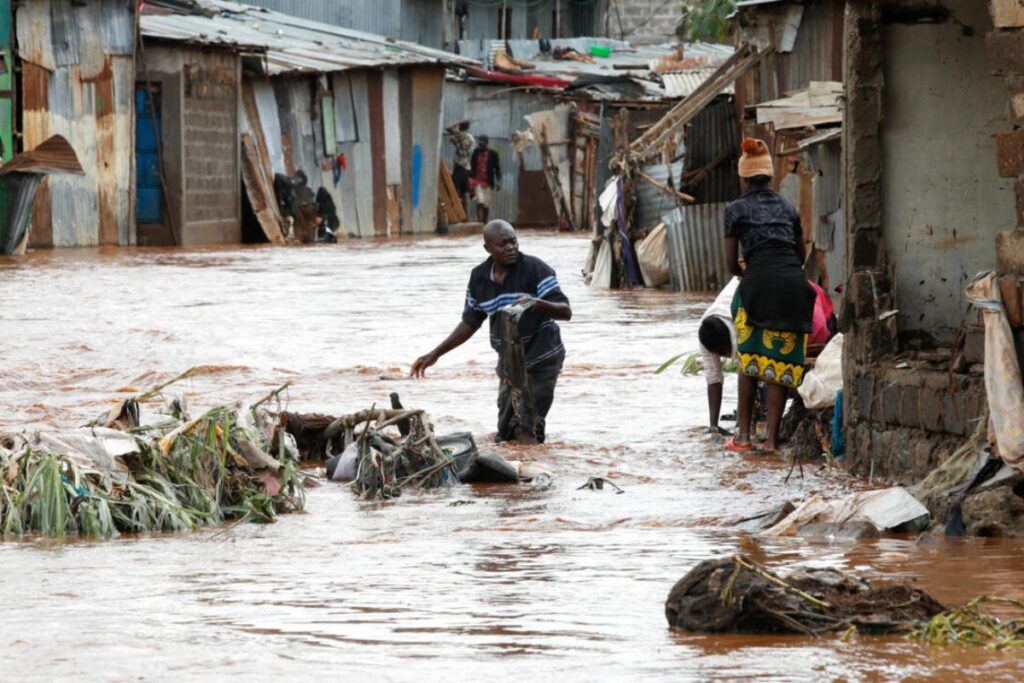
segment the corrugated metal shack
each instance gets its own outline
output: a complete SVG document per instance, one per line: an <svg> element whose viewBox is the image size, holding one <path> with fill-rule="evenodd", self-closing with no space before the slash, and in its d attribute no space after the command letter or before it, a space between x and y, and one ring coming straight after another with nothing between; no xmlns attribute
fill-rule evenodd
<svg viewBox="0 0 1024 683"><path fill-rule="evenodd" d="M558 219L546 184L538 149L530 148L517 155L512 144L512 134L525 126L525 116L552 108L551 94L530 90L509 89L505 86L478 82L449 80L445 88L443 121L446 126L463 119L471 120L471 133L475 135L486 134L490 140L489 146L499 154L503 172L501 191L494 193L491 215L508 220L521 227L550 227L557 224ZM445 143L442 148L445 161L449 168L453 167L455 150L451 144Z"/></svg>
<svg viewBox="0 0 1024 683"><path fill-rule="evenodd" d="M50 0L19 3L15 8L15 32L21 69L22 149L32 149L56 133L65 137L74 149L86 174L50 176L41 181L35 200L29 247L60 247L134 244L133 101L135 82L135 7L132 0Z"/></svg>
<svg viewBox="0 0 1024 683"><path fill-rule="evenodd" d="M604 33L607 0L511 0L505 3L488 0L300 0L241 0L246 4L281 12L311 20L358 30L438 48L445 47L458 40L527 39L535 33L546 38L599 35Z"/></svg>
<svg viewBox="0 0 1024 683"><path fill-rule="evenodd" d="M159 3L159 11L143 11L140 29L148 47L158 42L194 54L196 49L229 48L242 54L241 87L238 102L241 136L239 162L245 189L242 200L244 213L254 216L266 238L275 239L274 223L280 224L272 185L275 175L295 176L302 171L313 193L323 186L337 207L343 233L353 236L393 235L431 232L435 229L441 130L440 117L446 65L472 62L441 51L230 2L200 0L191 11L180 9L182 2Z"/></svg>
<svg viewBox="0 0 1024 683"><path fill-rule="evenodd" d="M291 15L315 22L343 27L436 48L443 47L448 35L450 20L446 10L448 2L439 0L242 0L243 4L255 6Z"/></svg>
<svg viewBox="0 0 1024 683"><path fill-rule="evenodd" d="M729 162L734 158L739 140L737 110L729 79L721 79L719 74L737 59L729 47L698 44L684 46L682 50L650 60L646 77L658 85L654 88L641 81L642 89L631 88L627 78L590 81L563 95L574 101L572 148L571 191L574 221L595 232L594 247L585 270L607 271L599 262L611 255L611 280L603 276L594 281L606 286L661 285L660 278L640 277L634 246L664 223L670 283L677 290L710 290L724 285L726 277L720 243L723 204L738 196L738 184ZM697 103L688 119L666 126L673 112L693 101ZM611 204L599 205L598 196L607 187ZM602 255L601 249L605 242L612 246ZM625 179L613 187L608 180Z"/></svg>
<svg viewBox="0 0 1024 683"><path fill-rule="evenodd" d="M677 46L637 47L621 41L586 37L551 41L546 52L536 40L463 40L459 52L482 62L485 68L467 70L467 79L449 84L445 105L446 124L465 118L472 121L471 132L487 134L504 161L505 176L492 213L525 225L555 225L562 218L563 227L591 230L596 222L597 193L611 174L608 166L613 146L613 121L625 110L626 139L634 137L646 126L659 119L671 102L668 93L671 78L682 73L690 74L692 82L729 56L731 48L700 43ZM548 143L552 166L551 179L546 178L538 142L517 154L513 143L517 132L524 128L524 117L532 116L536 129L551 127ZM531 65L520 71L497 71L496 56L502 50ZM583 61L594 47L606 49L610 56ZM549 187L553 181L561 187L556 191L566 198L563 211ZM678 98L686 85L672 82ZM446 144L446 156L450 163L454 151ZM558 58L563 49L575 55ZM546 196L537 202L538 191ZM518 168L511 166L518 157Z"/></svg>
<svg viewBox="0 0 1024 683"><path fill-rule="evenodd" d="M776 155L776 188L798 207L812 257L808 265L808 276L818 280L836 301L846 279L842 202L841 145L840 134L845 0L816 0L807 3L794 0L740 0L736 20L743 42L759 47L763 58L751 69L737 78L737 97L748 114L745 124L745 134L765 140Z"/></svg>

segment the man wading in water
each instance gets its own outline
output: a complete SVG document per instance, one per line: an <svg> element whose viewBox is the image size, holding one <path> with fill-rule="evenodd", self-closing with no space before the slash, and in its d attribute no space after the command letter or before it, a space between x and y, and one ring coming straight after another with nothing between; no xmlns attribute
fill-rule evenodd
<svg viewBox="0 0 1024 683"><path fill-rule="evenodd" d="M472 270L461 321L452 333L431 352L417 359L412 367L411 376L420 377L445 354L461 345L471 338L490 315L490 343L497 352L500 348L502 327L497 313L505 307L519 303L531 303L519 320L518 329L524 348L526 370L530 378L537 419L535 432L531 433L519 424L512 405L512 397L503 381L498 396L498 441L515 440L523 444L543 443L545 436L545 418L552 404L555 386L564 360L565 352L556 320L570 321L572 313L568 299L560 289L554 270L538 258L520 253L515 231L507 221L493 220L484 227L484 247L491 257Z"/></svg>

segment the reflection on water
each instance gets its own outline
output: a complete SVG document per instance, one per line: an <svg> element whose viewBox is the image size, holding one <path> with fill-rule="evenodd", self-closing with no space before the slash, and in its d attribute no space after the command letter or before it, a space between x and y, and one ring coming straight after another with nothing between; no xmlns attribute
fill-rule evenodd
<svg viewBox="0 0 1024 683"><path fill-rule="evenodd" d="M1017 657L979 650L920 647L895 638L822 639L674 634L666 628L662 604L673 582L701 559L741 551L778 568L808 562L912 579L951 604L985 592L1024 597L1021 544L988 540L930 544L898 539L843 544L743 537L717 521L818 492L835 496L858 485L853 479L811 468L784 484L787 463L726 453L699 428L706 420L703 379L651 372L664 358L695 347L696 323L709 298L657 292L590 292L578 276L588 242L578 237L524 234L523 249L551 261L574 307L574 319L562 327L569 356L549 422L549 444L531 451L495 447L511 459L535 458L557 473L550 487L465 487L382 503L365 503L333 484L310 491L307 514L284 517L277 524L97 543L0 542L0 599L5 607L0 632L4 679L177 679L303 677L335 670L355 679L510 678L557 675L566 680L659 678L674 680L1019 680L1024 666ZM0 428L18 430L81 424L107 409L112 402L198 364L205 372L179 386L195 412L218 401L252 398L290 380L290 407L336 414L364 408L397 390L406 405L427 408L441 430L472 430L483 443L495 432L495 358L482 334L441 361L423 382L406 379L409 362L438 342L457 323L470 268L484 255L477 237L357 243L334 247L51 252L0 263L0 367ZM576 490L591 476L609 477L627 492Z"/></svg>

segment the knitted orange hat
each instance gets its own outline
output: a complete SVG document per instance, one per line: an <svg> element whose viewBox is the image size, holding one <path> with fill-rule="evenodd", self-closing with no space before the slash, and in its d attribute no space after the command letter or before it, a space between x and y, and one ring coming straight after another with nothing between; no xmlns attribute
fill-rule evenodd
<svg viewBox="0 0 1024 683"><path fill-rule="evenodd" d="M771 156L767 146L762 140L751 138L744 138L741 144L742 155L739 161L739 176L743 178L749 178L762 175L771 177L775 174Z"/></svg>

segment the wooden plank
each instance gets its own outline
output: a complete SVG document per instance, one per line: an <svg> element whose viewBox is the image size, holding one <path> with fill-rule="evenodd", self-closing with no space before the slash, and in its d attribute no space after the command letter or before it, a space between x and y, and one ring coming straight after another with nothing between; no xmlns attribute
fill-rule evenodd
<svg viewBox="0 0 1024 683"><path fill-rule="evenodd" d="M244 187L258 223L269 242L273 244L283 244L285 240L281 230L280 218L272 185L264 175L264 169L267 162L261 159L258 145L248 133L241 136L242 154L241 173Z"/></svg>
<svg viewBox="0 0 1024 683"><path fill-rule="evenodd" d="M694 92L675 106L662 118L630 145L630 152L641 160L649 158L659 152L667 139L674 134L681 133L684 126L688 123L741 75L747 71L759 61L761 57L756 48L749 44L741 47L710 77Z"/></svg>
<svg viewBox="0 0 1024 683"><path fill-rule="evenodd" d="M828 107L781 107L764 109L759 107L757 113L757 124L773 124L776 130L780 130L842 122L842 112L836 108Z"/></svg>
<svg viewBox="0 0 1024 683"><path fill-rule="evenodd" d="M822 81L810 81L807 92L808 92L809 102L811 106L831 106L836 104L842 98L844 91L843 84L838 82Z"/></svg>
<svg viewBox="0 0 1024 683"><path fill-rule="evenodd" d="M997 28L1019 28L1024 27L1024 1L1020 0L990 0L989 7L994 26Z"/></svg>
<svg viewBox="0 0 1024 683"><path fill-rule="evenodd" d="M374 233L379 236L387 234L387 223L386 164L385 157L386 153L383 96L383 81L381 71L372 71L367 74L367 86L372 166L373 192L373 217Z"/></svg>
<svg viewBox="0 0 1024 683"><path fill-rule="evenodd" d="M448 223L459 223L467 221L467 215L452 178L443 160L439 164L438 205L438 214L445 216Z"/></svg>
<svg viewBox="0 0 1024 683"><path fill-rule="evenodd" d="M386 233L388 237L399 235L401 230L401 189L400 185L389 185L386 189L387 228Z"/></svg>
<svg viewBox="0 0 1024 683"><path fill-rule="evenodd" d="M548 146L546 131L541 130L539 143L542 165L554 201L556 213L569 224L570 230L575 231L576 227L573 221L570 207L566 198L563 194L559 176L559 170L553 161L549 145Z"/></svg>

